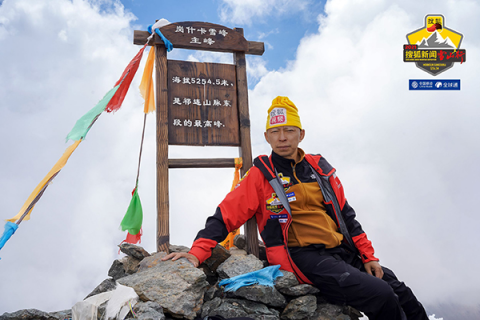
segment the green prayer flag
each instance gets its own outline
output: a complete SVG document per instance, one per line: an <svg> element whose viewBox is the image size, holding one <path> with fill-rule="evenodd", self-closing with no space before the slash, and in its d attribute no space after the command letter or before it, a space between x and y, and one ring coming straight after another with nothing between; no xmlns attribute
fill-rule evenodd
<svg viewBox="0 0 480 320"><path fill-rule="evenodd" d="M84 139L90 129L93 122L105 109L107 105L112 98L114 96L120 85L113 87L109 92L107 92L103 99L98 102L96 106L89 111L77 121L75 125L67 136L66 141L71 140L76 141L82 139Z"/></svg>
<svg viewBox="0 0 480 320"><path fill-rule="evenodd" d="M136 188L133 194L130 204L124 217L121 224L122 231L128 230L129 234L135 235L139 233L142 226L143 218L143 212L140 199Z"/></svg>

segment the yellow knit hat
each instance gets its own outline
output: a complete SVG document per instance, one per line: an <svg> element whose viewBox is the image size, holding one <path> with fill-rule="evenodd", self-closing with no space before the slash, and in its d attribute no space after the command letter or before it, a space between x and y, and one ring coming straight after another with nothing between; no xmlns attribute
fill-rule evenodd
<svg viewBox="0 0 480 320"><path fill-rule="evenodd" d="M294 103L287 97L279 96L273 99L271 107L268 110L268 114L266 126L266 130L267 130L273 127L284 126L294 126L302 129L300 118L298 114L298 110Z"/></svg>

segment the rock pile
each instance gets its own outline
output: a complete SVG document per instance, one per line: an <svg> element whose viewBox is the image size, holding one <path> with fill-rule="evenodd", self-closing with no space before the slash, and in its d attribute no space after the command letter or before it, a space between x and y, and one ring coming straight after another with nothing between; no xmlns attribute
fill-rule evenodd
<svg viewBox="0 0 480 320"><path fill-rule="evenodd" d="M203 319L208 316L220 315L226 318L245 317L261 320L298 320L302 319L315 320L358 320L362 315L352 307L332 305L323 300L318 289L310 285L300 284L292 273L283 271L284 276L277 279L274 287L255 285L242 287L234 292L226 292L217 285L223 279L262 269L267 265L267 261L262 261L238 248L227 250L219 245L215 248L211 257L197 269L185 259L160 261L167 253L161 252L151 255L142 248L131 244L121 244L120 249L128 256L114 261L108 273L109 277L93 290L86 298L97 294L115 289L116 283L133 288L141 299L133 308L136 319L142 320L153 319L157 320L172 319ZM34 319L45 320L62 320L71 318L71 310L52 313L32 309L2 314L0 320ZM171 245L170 252L187 252L190 248ZM105 312L105 303L98 308L98 320ZM134 319L134 315L130 312L125 319Z"/></svg>

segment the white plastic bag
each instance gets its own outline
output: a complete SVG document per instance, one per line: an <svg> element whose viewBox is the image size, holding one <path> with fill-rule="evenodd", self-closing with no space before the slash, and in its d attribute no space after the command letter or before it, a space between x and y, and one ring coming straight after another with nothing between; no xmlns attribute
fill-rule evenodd
<svg viewBox="0 0 480 320"><path fill-rule="evenodd" d="M115 290L98 294L77 303L72 307L72 316L73 320L97 320L98 307L105 302L108 301L106 308L106 314L101 318L106 320L110 319L123 320L130 310L129 303L132 307L135 305L139 298L134 289L117 283Z"/></svg>

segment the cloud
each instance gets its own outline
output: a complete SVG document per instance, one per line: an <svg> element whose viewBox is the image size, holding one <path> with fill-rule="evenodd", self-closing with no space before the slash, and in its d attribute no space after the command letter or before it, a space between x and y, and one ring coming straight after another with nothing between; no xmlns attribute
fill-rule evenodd
<svg viewBox="0 0 480 320"><path fill-rule="evenodd" d="M223 0L223 4L220 8L220 17L223 22L228 21L232 23L247 24L247 25L251 24L253 19L261 19L267 16L273 15L274 16L281 16L289 13L289 15L303 11L311 4L311 0L299 0L295 1L287 0L266 0L262 1L250 0Z"/></svg>
<svg viewBox="0 0 480 320"><path fill-rule="evenodd" d="M135 18L114 1L103 1L102 6L84 1L18 1L4 1L0 7L0 58L3 62L0 77L0 109L1 157L0 191L3 195L2 220L15 215L32 190L60 157L67 146L64 139L77 119L93 107L114 84L127 64L140 48L132 46L130 22ZM124 235L118 231L118 225L128 205L128 194L134 184L135 167L142 122L141 109L141 99L137 96L127 96L124 110L113 115L103 114L37 205L33 211L31 220L24 222L1 252L2 266L1 281L3 285L0 306L1 313L29 307L50 310L70 307L105 277L109 265L116 256L116 245ZM111 188L115 183L120 189ZM124 165L127 158L130 165Z"/></svg>
<svg viewBox="0 0 480 320"><path fill-rule="evenodd" d="M464 24L465 18L480 14L479 6L467 1L453 7L449 2L435 2L435 6L408 2L370 1L328 1L325 7L325 15L319 16L319 33L303 37L297 51L296 58L285 70L267 72L250 93L250 104L254 153L268 152L268 147L260 140L264 127L265 110L276 95L288 96L297 104L306 132L306 138L302 144L306 151L321 153L336 167L345 187L348 200L357 211L360 220L372 241L383 264L393 268L402 280L412 287L421 300L429 304L450 299L472 303L479 300L480 296L472 293L480 284L471 277L480 259L466 249L466 243L476 243L480 240L476 228L480 221L474 210L480 172L476 163L480 156L480 148L476 142L480 130L477 124L480 120L479 99L476 90L480 83L474 72L478 67L479 45L478 35ZM471 59L463 65L457 64L439 79L462 79L461 92L408 92L408 79L431 78L415 66L402 61L402 47L406 42L406 34L424 25L424 15L431 12L445 12L447 26L464 33L465 39L462 45Z"/></svg>
<svg viewBox="0 0 480 320"><path fill-rule="evenodd" d="M266 70L263 59L249 59L249 82L260 80L249 92L253 155L270 153L269 147L263 140L266 110L276 95L287 95L298 105L307 134L302 146L308 152L321 153L337 168L348 198L373 242L382 263L394 269L398 276L414 289L421 301L431 305L438 301L478 301L478 282L474 276L480 258L466 247L480 240L476 229L479 221L474 209L480 171L477 164L480 154L478 144L480 112L477 91L479 80L473 70L478 70L480 40L469 24L480 14L479 5L473 1L420 3L413 1L334 1L327 1L324 14L318 18L318 32L304 37L301 41L294 60L280 70ZM139 50L131 42L133 17L116 1L97 2L52 0L48 1L6 0L0 6L0 127L2 156L0 160L0 192L3 196L2 219L14 216L29 194L67 148L64 138L78 118L95 105L113 85L129 61ZM50 311L69 308L87 294L106 277L111 262L118 257L116 246L126 235L117 229L128 205L135 180L143 117L137 76L121 110L114 114L103 114L34 209L31 220L23 223L0 253L2 266L0 280L5 288L0 295L0 312L34 308ZM446 26L464 33L462 47L467 50L468 60L464 65L457 64L441 78L462 79L461 92L408 92L408 79L430 77L414 65L403 62L401 56L407 33L422 26L424 15L431 12L446 14ZM171 243L188 245L229 189L233 176L233 169L185 169L169 171L170 221ZM155 116L148 116L139 191L144 209L144 237L142 245L150 252L155 251L156 220L155 215ZM252 3L225 2L223 17L247 21L268 16L267 9L295 13L292 1ZM170 147L169 158L232 157L239 155L237 148ZM226 55L193 54L189 59L227 61ZM174 50L169 57L175 59L186 56Z"/></svg>

